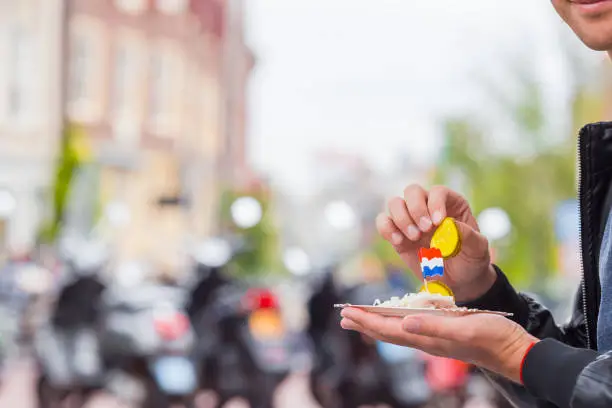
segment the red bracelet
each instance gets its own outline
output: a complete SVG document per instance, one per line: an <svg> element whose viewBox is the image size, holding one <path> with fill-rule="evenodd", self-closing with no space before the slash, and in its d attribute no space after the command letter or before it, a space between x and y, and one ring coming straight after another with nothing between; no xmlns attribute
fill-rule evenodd
<svg viewBox="0 0 612 408"><path fill-rule="evenodd" d="M524 385L523 374L523 370L526 359L528 354L531 350L537 343L537 341L535 341L531 343L526 350L522 358L520 368L520 379L521 385Z"/></svg>

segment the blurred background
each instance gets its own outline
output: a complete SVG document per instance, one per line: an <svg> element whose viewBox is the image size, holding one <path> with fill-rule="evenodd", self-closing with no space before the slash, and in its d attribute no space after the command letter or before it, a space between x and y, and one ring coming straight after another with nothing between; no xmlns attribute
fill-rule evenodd
<svg viewBox="0 0 612 408"><path fill-rule="evenodd" d="M603 55L584 50L546 2L357 0L0 0L0 247L0 407L214 407L219 406L356 408L361 406L422 407L504 407L504 402L473 367L376 342L339 329L334 303L364 303L417 290L418 282L375 231L374 218L409 183L446 184L467 196L491 245L493 258L518 287L536 296L563 321L580 276L575 166L577 132L583 124L608 117L612 108L611 67Z"/></svg>

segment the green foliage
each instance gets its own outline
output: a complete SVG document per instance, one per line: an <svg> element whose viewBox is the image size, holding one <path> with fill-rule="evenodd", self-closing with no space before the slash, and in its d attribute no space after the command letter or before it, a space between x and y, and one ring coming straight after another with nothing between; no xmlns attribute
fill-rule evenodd
<svg viewBox="0 0 612 408"><path fill-rule="evenodd" d="M245 248L235 256L230 265L232 272L239 276L246 277L259 276L274 273L282 270L279 246L279 233L274 221L269 193L265 191L239 191L227 189L221 196L221 221L222 229L238 236L244 241ZM258 200L262 207L263 213L260 223L253 227L246 229L239 228L233 223L231 215L231 205L236 199L245 196L249 196Z"/></svg>
<svg viewBox="0 0 612 408"><path fill-rule="evenodd" d="M75 125L71 124L65 128L59 152L55 176L52 186L52 209L51 218L44 223L39 233L39 241L42 243L53 243L56 239L61 231L63 224L65 211L67 207L71 189L76 172L81 165L89 160L89 153L86 144L86 137L82 130Z"/></svg>
<svg viewBox="0 0 612 408"><path fill-rule="evenodd" d="M560 144L550 143L559 140L559 135L551 133L540 86L527 61L509 60L507 65L515 75L506 79L514 91L518 90L518 98L514 99L497 84L484 80L483 84L494 104L500 107L513 127L518 156L501 155L493 150L492 142L483 129L479 128L471 118L464 117L448 120L445 124L446 142L434 182L460 188L467 197L476 215L488 207L502 207L508 214L512 223L512 233L501 242L495 243L497 262L518 286L540 289L546 285L546 278L555 273L558 248L554 234L553 216L559 201L575 198L575 174L576 140L579 129L586 123L602 120L605 108L603 87L600 80L566 38L561 38L560 44L573 81L569 83L571 98L570 102L571 116L564 139ZM459 178L465 185L454 185Z"/></svg>
<svg viewBox="0 0 612 408"><path fill-rule="evenodd" d="M489 207L501 207L507 212L511 220L513 229L511 235L496 245L497 262L517 285L525 287L537 287L544 284L547 277L555 271L556 244L554 234L553 215L559 201L575 197L575 146L574 139L568 138L567 142L554 148L544 148L534 145L544 132L542 107L531 102L539 99L532 96L524 105L513 110L519 129L517 143L532 144L536 154L522 159L494 154L483 134L466 119L450 120L446 125L447 149L444 160L439 169L437 182L448 183L454 172L460 172L465 176L466 184L463 189L475 214Z"/></svg>
<svg viewBox="0 0 612 408"><path fill-rule="evenodd" d="M405 269L406 266L392 246L383 238L379 235L377 233L370 248L369 253L382 262L386 267L401 268Z"/></svg>
<svg viewBox="0 0 612 408"><path fill-rule="evenodd" d="M445 126L446 148L437 173L437 183L450 183L456 172L461 172L466 185L462 186L475 214L489 207L501 207L508 213L513 227L511 235L503 241L495 244L497 262L518 286L544 287L546 278L555 272L557 249L554 234L553 216L557 205L562 200L575 198L575 172L576 140L579 128L586 123L601 120L604 115L604 96L599 79L566 40L562 42L565 47L564 56L575 80L569 84L571 119L564 139L559 145L549 141L559 139L558 135L553 135L547 123L544 99L538 82L526 63L514 67L515 77L507 80L516 82L512 89L518 90L518 99L512 99L498 87L489 85L490 96L507 115L508 122L514 125L515 146L522 157L496 154L491 144L492 140L467 117L448 121Z"/></svg>
<svg viewBox="0 0 612 408"><path fill-rule="evenodd" d="M574 96L572 107L573 130L575 135L577 135L580 128L587 123L601 121L604 117L605 105L601 90L592 90L586 87L577 90Z"/></svg>

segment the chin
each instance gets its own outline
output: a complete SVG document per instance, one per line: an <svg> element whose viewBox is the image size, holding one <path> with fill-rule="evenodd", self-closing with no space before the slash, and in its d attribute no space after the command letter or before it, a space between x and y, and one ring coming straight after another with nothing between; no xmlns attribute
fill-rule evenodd
<svg viewBox="0 0 612 408"><path fill-rule="evenodd" d="M586 46L595 51L612 51L612 38L601 38L595 37L581 36L580 38Z"/></svg>
<svg viewBox="0 0 612 408"><path fill-rule="evenodd" d="M575 32L585 45L596 51L608 51L612 50L612 20L608 17L605 21L601 21L595 24L580 24L573 27Z"/></svg>

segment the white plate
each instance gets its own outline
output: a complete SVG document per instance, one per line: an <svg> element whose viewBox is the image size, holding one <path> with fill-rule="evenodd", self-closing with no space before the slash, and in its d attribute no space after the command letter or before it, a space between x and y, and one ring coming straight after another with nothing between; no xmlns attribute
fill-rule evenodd
<svg viewBox="0 0 612 408"><path fill-rule="evenodd" d="M334 308L340 308L351 307L360 309L370 313L375 313L390 317L404 317L409 315L424 314L431 315L454 316L463 316L471 314L492 314L504 316L512 316L512 313L463 308L449 309L431 309L419 308L397 307L389 307L365 305L337 304Z"/></svg>

